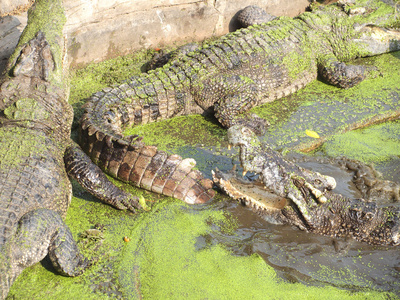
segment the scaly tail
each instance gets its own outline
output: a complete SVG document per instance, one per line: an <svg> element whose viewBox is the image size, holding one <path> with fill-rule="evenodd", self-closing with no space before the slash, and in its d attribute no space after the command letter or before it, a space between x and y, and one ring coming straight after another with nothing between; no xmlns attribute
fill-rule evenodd
<svg viewBox="0 0 400 300"><path fill-rule="evenodd" d="M194 159L183 159L178 155L168 155L166 152L157 150L156 146L148 146L143 143L141 137L137 136L124 137L118 134L111 134L105 133L96 127L90 120L90 108L87 107L85 112L81 120L80 133L80 144L82 148L100 168L110 175L123 181L128 182L133 185L150 191L179 199L191 204L200 203L204 203L212 199L215 193L212 188L213 182L209 179L204 178L200 171L192 169L197 165Z"/></svg>

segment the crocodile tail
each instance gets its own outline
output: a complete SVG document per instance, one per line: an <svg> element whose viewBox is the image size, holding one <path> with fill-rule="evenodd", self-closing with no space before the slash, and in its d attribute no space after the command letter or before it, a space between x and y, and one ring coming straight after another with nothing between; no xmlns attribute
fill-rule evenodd
<svg viewBox="0 0 400 300"><path fill-rule="evenodd" d="M144 144L141 137L135 135L126 137L114 134L112 135L105 133L97 128L90 120L89 116L85 113L81 119L80 134L81 139L80 144L83 149L100 168L110 175L123 181L144 189L157 193L176 198L191 204L207 202L214 197L213 182L209 179L204 178L201 172L193 169L196 164L195 160L190 158L184 159L178 155L170 155L163 151L158 150L156 146L149 146Z"/></svg>

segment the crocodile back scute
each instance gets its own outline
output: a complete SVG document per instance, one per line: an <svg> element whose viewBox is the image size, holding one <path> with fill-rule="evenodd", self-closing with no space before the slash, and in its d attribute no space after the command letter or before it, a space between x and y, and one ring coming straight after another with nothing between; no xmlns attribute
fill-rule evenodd
<svg viewBox="0 0 400 300"><path fill-rule="evenodd" d="M0 245L4 243L15 228L19 219L28 212L40 208L47 208L58 212L64 217L71 198L71 185L64 169L63 154L53 139L38 131L27 128L8 126L4 126L0 128L0 143L2 146L0 149Z"/></svg>

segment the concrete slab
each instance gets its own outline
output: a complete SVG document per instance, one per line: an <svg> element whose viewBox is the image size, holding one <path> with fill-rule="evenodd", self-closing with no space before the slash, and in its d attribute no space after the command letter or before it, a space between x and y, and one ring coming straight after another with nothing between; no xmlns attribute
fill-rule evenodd
<svg viewBox="0 0 400 300"><path fill-rule="evenodd" d="M138 0L64 0L67 19L65 30L68 41L68 49L71 66L76 67L130 53L139 49L161 47L174 44L180 45L186 42L199 41L212 36L220 36L237 27L232 19L239 10L249 5L259 5L272 14L279 15L295 16L304 11L309 4L309 0L274 0L270 1L260 0L221 0L209 1L187 0L160 0L156 1ZM4 59L16 44L26 20L26 14L0 18L2 26L7 27L7 31L0 30L0 61ZM0 15L12 14L18 5L29 5L30 0L18 0L17 2L1 1L0 8ZM3 66L0 62L0 73ZM7 32L7 36L3 36Z"/></svg>

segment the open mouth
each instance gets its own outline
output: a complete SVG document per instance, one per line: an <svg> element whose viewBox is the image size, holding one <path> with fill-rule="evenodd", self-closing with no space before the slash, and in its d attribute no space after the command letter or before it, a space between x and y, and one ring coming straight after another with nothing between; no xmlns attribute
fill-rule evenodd
<svg viewBox="0 0 400 300"><path fill-rule="evenodd" d="M362 29L363 31L368 32L377 40L381 39L382 41L393 40L398 40L400 36L400 33L399 28L386 28L380 27L372 24L366 26Z"/></svg>
<svg viewBox="0 0 400 300"><path fill-rule="evenodd" d="M287 199L279 196L267 190L262 182L257 180L256 181L252 181L242 178L237 177L233 169L230 173L225 173L217 169L212 173L214 183L232 198L241 202L245 205L253 208L257 210L266 210L270 211L283 209L287 204Z"/></svg>
<svg viewBox="0 0 400 300"><path fill-rule="evenodd" d="M370 55L374 55L400 50L400 32L398 28L384 28L377 26L372 25L368 25L359 30L362 34L358 41L362 42L364 46L365 50L369 51Z"/></svg>

